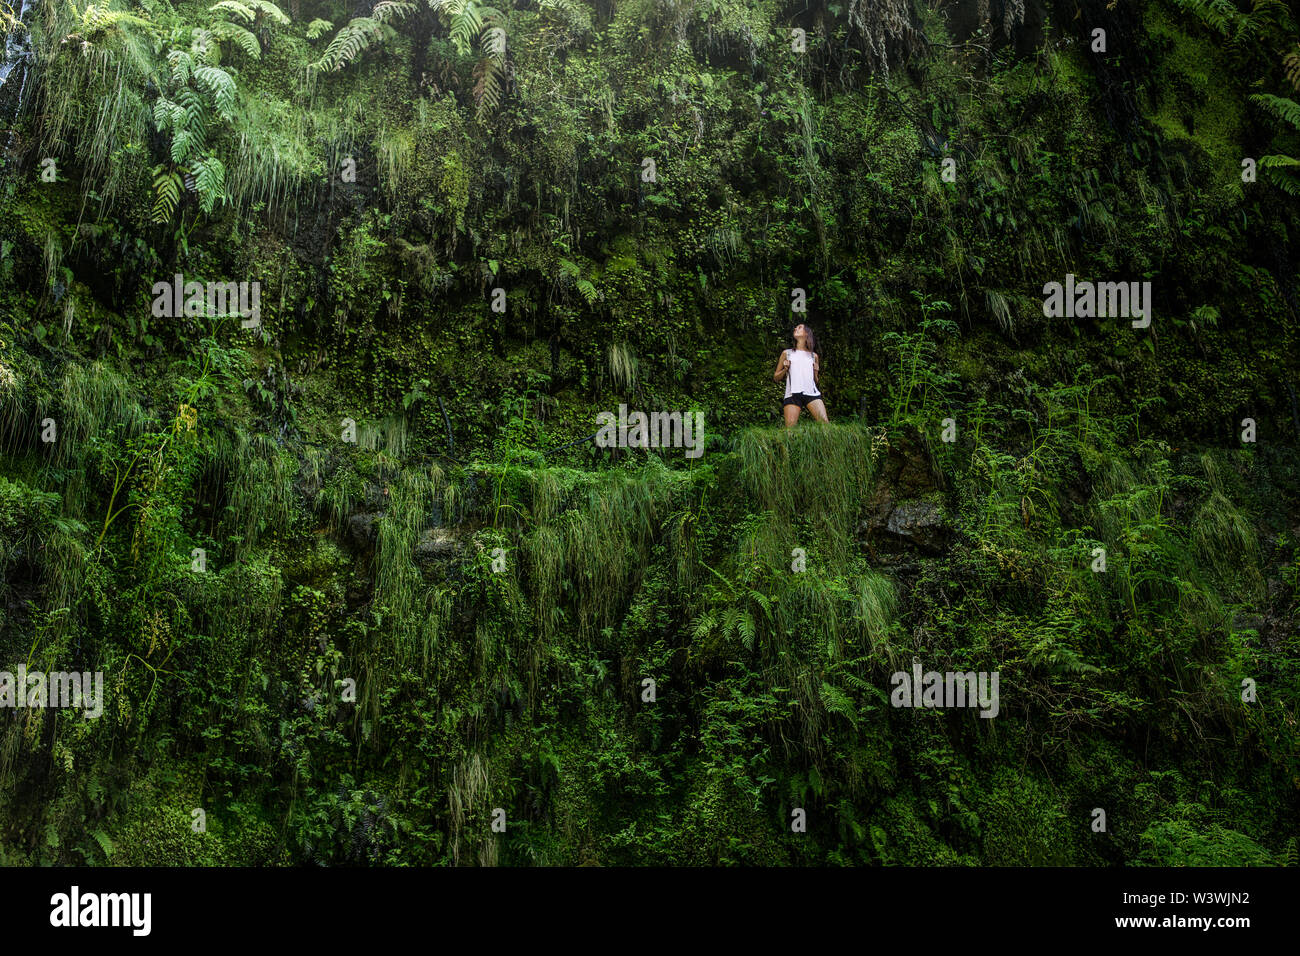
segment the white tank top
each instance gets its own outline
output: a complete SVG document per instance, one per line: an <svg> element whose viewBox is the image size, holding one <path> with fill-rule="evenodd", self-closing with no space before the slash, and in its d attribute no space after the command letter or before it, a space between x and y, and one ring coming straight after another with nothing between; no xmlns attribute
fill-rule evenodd
<svg viewBox="0 0 1300 956"><path fill-rule="evenodd" d="M787 349L786 354L790 366L786 381L785 399L794 394L799 393L811 396L821 396L815 382L814 367L814 353L805 350Z"/></svg>

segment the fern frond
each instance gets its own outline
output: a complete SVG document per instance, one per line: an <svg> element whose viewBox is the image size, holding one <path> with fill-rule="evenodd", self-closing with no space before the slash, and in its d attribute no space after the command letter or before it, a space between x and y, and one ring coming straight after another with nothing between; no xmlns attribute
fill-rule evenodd
<svg viewBox="0 0 1300 956"><path fill-rule="evenodd" d="M1283 60L1283 67L1286 78L1293 88L1300 92L1300 52L1291 52ZM1300 43L1296 45L1300 48Z"/></svg>
<svg viewBox="0 0 1300 956"><path fill-rule="evenodd" d="M576 0L541 0L540 9L544 16L549 15L553 16L565 25L577 36L581 36L591 31L592 24L590 11L581 3Z"/></svg>
<svg viewBox="0 0 1300 956"><path fill-rule="evenodd" d="M397 22L412 14L415 10L415 5L411 3L399 2L395 0L383 0L376 4L371 14L371 18L381 23Z"/></svg>
<svg viewBox="0 0 1300 956"><path fill-rule="evenodd" d="M1296 837L1292 837L1288 843L1282 856L1281 865L1285 867L1295 867L1300 864L1300 840Z"/></svg>
<svg viewBox="0 0 1300 956"><path fill-rule="evenodd" d="M172 71L172 79L175 84L183 86L188 84L191 77L194 64L192 56L185 51L174 49L168 53L168 61Z"/></svg>
<svg viewBox="0 0 1300 956"><path fill-rule="evenodd" d="M463 55L469 52L472 48L474 38L477 37L483 25L483 20L479 8L471 2L463 5L451 18L450 37L458 52Z"/></svg>
<svg viewBox="0 0 1300 956"><path fill-rule="evenodd" d="M154 103L153 116L155 124L159 131L164 132L185 126L186 112L182 107L170 101L161 95Z"/></svg>
<svg viewBox="0 0 1300 956"><path fill-rule="evenodd" d="M248 26L252 26L260 16L264 16L282 25L286 25L290 22L290 18L278 6L265 0L221 0L208 9L212 12L222 12L240 19Z"/></svg>
<svg viewBox="0 0 1300 956"><path fill-rule="evenodd" d="M478 115L480 119L499 105L502 93L501 81L504 75L504 61L496 57L487 57L480 60L475 69L476 84L473 91L477 106Z"/></svg>
<svg viewBox="0 0 1300 956"><path fill-rule="evenodd" d="M847 672L842 675L845 682L852 687L860 691L867 692L871 692L877 689L875 685L853 673Z"/></svg>
<svg viewBox="0 0 1300 956"><path fill-rule="evenodd" d="M195 174L196 188L200 196L200 206L204 214L210 214L216 202L225 198L225 166L214 156L208 156L194 164L193 169Z"/></svg>
<svg viewBox="0 0 1300 956"><path fill-rule="evenodd" d="M752 614L746 610L738 614L737 629L746 650L752 651L757 632L756 623Z"/></svg>
<svg viewBox="0 0 1300 956"><path fill-rule="evenodd" d="M506 51L506 42L504 28L497 26L487 26L481 35L480 44L481 51L484 55L499 58L504 58Z"/></svg>
<svg viewBox="0 0 1300 956"><path fill-rule="evenodd" d="M276 5L268 0L244 0L246 5L261 14L281 25L288 25L292 19Z"/></svg>
<svg viewBox="0 0 1300 956"><path fill-rule="evenodd" d="M307 25L306 35L307 39L314 41L329 31L333 29L333 22L321 19L314 19Z"/></svg>
<svg viewBox="0 0 1300 956"><path fill-rule="evenodd" d="M246 25L253 25L255 18L255 13L248 6L236 0L222 0L209 8L210 12L224 12L243 20Z"/></svg>
<svg viewBox="0 0 1300 956"><path fill-rule="evenodd" d="M146 28L153 26L152 22L146 18L123 11L109 9L108 7L91 4L81 16L80 32L86 39L95 39L98 35L119 30L123 26Z"/></svg>
<svg viewBox="0 0 1300 956"><path fill-rule="evenodd" d="M185 162L194 144L195 137L189 130L179 129L174 134L171 146L170 155L173 163L179 165Z"/></svg>
<svg viewBox="0 0 1300 956"><path fill-rule="evenodd" d="M1261 106L1266 112L1300 130L1300 104L1290 99L1269 94L1250 94L1249 100Z"/></svg>
<svg viewBox="0 0 1300 956"><path fill-rule="evenodd" d="M1233 35L1236 31L1238 20L1243 16L1230 0L1175 0L1176 5L1195 16L1210 28L1226 37Z"/></svg>
<svg viewBox="0 0 1300 956"><path fill-rule="evenodd" d="M1270 33L1286 35L1294 35L1296 27L1286 0L1252 0L1250 12L1242 15L1243 22L1250 24L1250 34Z"/></svg>
<svg viewBox="0 0 1300 956"><path fill-rule="evenodd" d="M175 129L183 128L190 131L197 139L201 140L206 137L206 131L208 116L208 107L203 98L196 89L186 86L176 91L177 99L183 109L183 123L175 123Z"/></svg>
<svg viewBox="0 0 1300 956"><path fill-rule="evenodd" d="M856 707L846 693L841 689L823 681L820 690L820 700L828 712L839 714L847 719L856 728L858 719Z"/></svg>
<svg viewBox="0 0 1300 956"><path fill-rule="evenodd" d="M163 223L169 221L179 202L183 186L181 175L176 171L167 171L162 165L155 167L154 189L156 196L152 211L152 220L156 223Z"/></svg>
<svg viewBox="0 0 1300 956"><path fill-rule="evenodd" d="M247 29L237 24L225 22L218 22L213 24L212 33L220 40L228 40L253 59L260 59L261 47L255 36Z"/></svg>
<svg viewBox="0 0 1300 956"><path fill-rule="evenodd" d="M314 71L336 72L360 56L363 52L384 39L386 29L382 23L370 18L355 18L343 27L335 36L319 59L308 68Z"/></svg>
<svg viewBox="0 0 1300 956"><path fill-rule="evenodd" d="M192 29L190 54L194 59L195 64L207 63L211 61L215 53L219 52L219 47L214 41L214 37L210 30L201 27Z"/></svg>
<svg viewBox="0 0 1300 956"><path fill-rule="evenodd" d="M199 66L194 68L194 77L201 87L212 93L218 110L226 120L233 120L237 104L237 88L233 79L223 68L212 66Z"/></svg>
<svg viewBox="0 0 1300 956"><path fill-rule="evenodd" d="M739 609L733 606L726 609L723 613L721 621L721 629L724 636L728 636L737 632L739 624Z"/></svg>
<svg viewBox="0 0 1300 956"><path fill-rule="evenodd" d="M1271 183L1292 197L1300 197L1300 179L1282 168L1300 166L1300 160L1284 156L1268 156L1260 158L1260 166L1265 169L1266 176Z"/></svg>

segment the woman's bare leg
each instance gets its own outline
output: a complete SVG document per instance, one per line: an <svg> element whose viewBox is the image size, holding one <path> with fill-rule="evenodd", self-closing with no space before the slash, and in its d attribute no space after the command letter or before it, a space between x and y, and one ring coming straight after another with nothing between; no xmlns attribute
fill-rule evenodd
<svg viewBox="0 0 1300 956"><path fill-rule="evenodd" d="M802 410L800 406L796 404L788 404L783 406L784 423L787 428L794 428Z"/></svg>
<svg viewBox="0 0 1300 956"><path fill-rule="evenodd" d="M828 417L824 403L821 399L817 399L808 403L807 408L810 413L815 420L824 423L828 423Z"/></svg>

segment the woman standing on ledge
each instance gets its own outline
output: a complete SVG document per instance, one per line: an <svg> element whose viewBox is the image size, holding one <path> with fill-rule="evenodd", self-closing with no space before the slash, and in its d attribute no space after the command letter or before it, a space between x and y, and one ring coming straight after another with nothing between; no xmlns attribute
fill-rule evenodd
<svg viewBox="0 0 1300 956"><path fill-rule="evenodd" d="M814 334L808 326L801 324L794 328L792 334L796 348L784 350L778 360L774 380L779 382L785 377L786 385L783 406L785 427L795 427L801 412L805 407L816 421L827 422L828 417L817 383L820 368Z"/></svg>

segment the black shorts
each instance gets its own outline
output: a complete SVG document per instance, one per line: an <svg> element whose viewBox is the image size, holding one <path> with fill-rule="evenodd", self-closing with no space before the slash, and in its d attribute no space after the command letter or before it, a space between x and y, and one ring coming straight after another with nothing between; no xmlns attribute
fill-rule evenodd
<svg viewBox="0 0 1300 956"><path fill-rule="evenodd" d="M819 400L823 397L819 394L815 395L809 395L802 393L792 393L790 396L785 398L783 402L783 407L791 405L796 405L801 408L806 408L809 403L815 400Z"/></svg>

